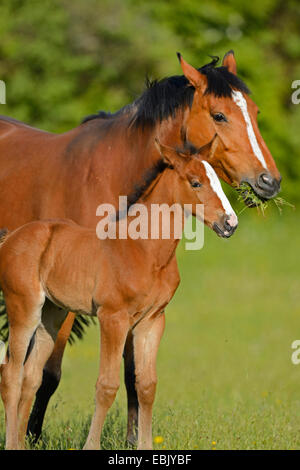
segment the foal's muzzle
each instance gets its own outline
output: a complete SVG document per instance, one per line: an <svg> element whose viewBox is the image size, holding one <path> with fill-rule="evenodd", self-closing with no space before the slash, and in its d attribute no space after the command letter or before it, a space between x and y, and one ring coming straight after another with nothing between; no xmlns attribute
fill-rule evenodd
<svg viewBox="0 0 300 470"><path fill-rule="evenodd" d="M222 221L218 223L215 222L213 225L213 229L217 234L219 236L223 238L228 238L232 236L236 229L238 225L238 220L235 214L231 214L230 216L227 215L223 216Z"/></svg>

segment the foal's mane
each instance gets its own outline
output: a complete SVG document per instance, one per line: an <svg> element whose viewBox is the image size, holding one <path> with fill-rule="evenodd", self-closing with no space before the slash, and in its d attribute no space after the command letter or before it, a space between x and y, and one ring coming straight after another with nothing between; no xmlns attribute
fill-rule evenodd
<svg viewBox="0 0 300 470"><path fill-rule="evenodd" d="M161 158L145 171L139 183L135 185L133 190L127 197L127 209L117 214L117 220L121 219L123 216L127 215L129 208L140 200L145 195L147 191L150 187L161 174L168 168L173 169L173 167ZM177 153L185 154L187 156L192 156L200 152L201 150L197 149L192 145L187 142L186 141L183 147L176 147ZM211 145L211 141L210 143L203 146L202 148L206 147L207 145Z"/></svg>
<svg viewBox="0 0 300 470"><path fill-rule="evenodd" d="M174 116L179 109L183 109L192 105L195 88L191 86L184 75L167 77L160 80L152 80L146 79L146 89L142 95L133 103L122 108L113 114L100 111L84 118L82 123L95 119L113 119L125 114L131 115L130 124L136 127L154 126L157 123ZM203 74L207 76L207 88L204 94L212 94L218 97L231 97L232 87L249 95L250 91L240 78L228 71L227 67L223 66L216 66L219 61L219 57L212 57L212 61L198 69Z"/></svg>
<svg viewBox="0 0 300 470"><path fill-rule="evenodd" d="M163 159L159 159L159 160L155 162L153 166L147 169L141 179L141 182L135 185L134 190L129 194L127 198L128 204L128 208L135 203L145 194L147 190L150 186L156 179L165 169L170 167Z"/></svg>
<svg viewBox="0 0 300 470"><path fill-rule="evenodd" d="M157 178L158 176L162 174L165 169L171 167L161 158L155 162L152 166L145 171L142 177L140 182L135 185L133 190L127 197L127 208L123 211L117 213L117 220L121 219L128 214L128 210L129 210L131 206L138 202L145 194L148 189L151 185Z"/></svg>

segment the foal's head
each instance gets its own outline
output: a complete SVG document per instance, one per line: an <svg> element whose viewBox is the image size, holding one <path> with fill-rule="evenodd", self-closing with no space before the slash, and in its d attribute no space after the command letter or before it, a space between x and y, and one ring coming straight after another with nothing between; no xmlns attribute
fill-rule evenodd
<svg viewBox="0 0 300 470"><path fill-rule="evenodd" d="M238 185L242 182L248 182L259 197L263 199L268 199L276 195L279 191L281 178L271 154L260 133L257 121L258 107L250 97L248 88L237 75L237 68L233 51L229 51L225 56L221 67L215 67L217 59L200 69L196 69L189 64L179 55L182 70L190 85L195 90L191 110L186 121L186 139L200 147L203 143L203 135L209 139L218 134L218 143L215 147L215 151L211 156L210 162L222 179L228 183Z"/></svg>
<svg viewBox="0 0 300 470"><path fill-rule="evenodd" d="M234 232L238 224L238 219L223 191L221 185L215 172L211 165L203 158L208 158L211 151L211 143L200 149L200 153L193 154L193 150L189 151L185 150L181 151L162 144L156 140L157 147L164 161L174 172L173 183L174 181L174 201L182 205L187 204L192 205L192 215L202 218L201 214L197 211L197 204L204 204L204 223L214 230L221 237L229 238ZM214 138L212 144L216 140Z"/></svg>

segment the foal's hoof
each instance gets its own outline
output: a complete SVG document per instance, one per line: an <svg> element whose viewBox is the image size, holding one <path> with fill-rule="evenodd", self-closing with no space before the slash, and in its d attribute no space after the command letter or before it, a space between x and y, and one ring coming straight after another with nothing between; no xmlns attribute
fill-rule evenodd
<svg viewBox="0 0 300 470"><path fill-rule="evenodd" d="M87 440L82 450L101 450L101 448L100 443L95 443L95 442L91 440Z"/></svg>
<svg viewBox="0 0 300 470"><path fill-rule="evenodd" d="M93 450L101 450L100 446L95 446L85 445L82 450L84 451Z"/></svg>

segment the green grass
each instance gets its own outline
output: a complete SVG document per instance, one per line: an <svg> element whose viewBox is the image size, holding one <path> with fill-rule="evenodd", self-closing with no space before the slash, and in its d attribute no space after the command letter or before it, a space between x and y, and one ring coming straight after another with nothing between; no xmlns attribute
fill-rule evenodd
<svg viewBox="0 0 300 470"><path fill-rule="evenodd" d="M240 214L247 209L247 205L251 205L252 207L256 206L257 210L261 212L264 217L266 211L271 204L275 204L280 214L282 214L283 207L287 206L291 208L295 209L295 206L287 201L281 197L276 197L272 199L262 201L256 194L251 186L247 182L243 182L238 186L236 186L237 197L238 201L242 202L242 204L245 200L248 204L243 207L240 211Z"/></svg>
<svg viewBox="0 0 300 470"><path fill-rule="evenodd" d="M166 313L167 323L158 358L158 390L154 409L153 434L164 438L163 443L154 445L158 449L295 449L300 449L300 366L291 364L292 341L300 338L300 235L299 212L287 209L280 217L276 208L264 218L254 210L245 211L240 218L240 227L230 240L219 239L212 231L206 230L204 249L198 252L188 252L179 247L178 254L182 282ZM44 439L39 448L56 449L81 448L87 435L94 402L94 388L98 367L99 333L93 326L84 340L72 347L68 346L63 366L63 377L58 391L52 401L45 422ZM126 425L125 393L123 383L117 398L108 416L102 438L103 449L124 449ZM0 447L4 445L3 407L0 411Z"/></svg>

